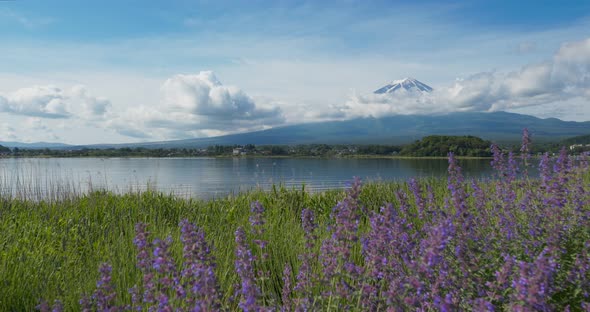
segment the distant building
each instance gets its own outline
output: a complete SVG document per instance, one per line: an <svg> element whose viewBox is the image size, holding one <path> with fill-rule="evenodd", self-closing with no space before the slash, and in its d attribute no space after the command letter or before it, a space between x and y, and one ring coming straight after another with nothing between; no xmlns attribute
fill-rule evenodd
<svg viewBox="0 0 590 312"><path fill-rule="evenodd" d="M234 148L232 154L234 155L232 156L236 156L245 155L246 154L243 148Z"/></svg>
<svg viewBox="0 0 590 312"><path fill-rule="evenodd" d="M569 148L571 150L573 150L577 148L588 147L590 147L590 144L585 144L587 145L581 144L573 144L575 145L570 145Z"/></svg>

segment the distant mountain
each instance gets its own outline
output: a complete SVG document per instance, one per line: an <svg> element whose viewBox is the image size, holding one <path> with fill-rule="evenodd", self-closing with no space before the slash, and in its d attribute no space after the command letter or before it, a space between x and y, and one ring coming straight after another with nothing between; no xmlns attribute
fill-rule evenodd
<svg viewBox="0 0 590 312"><path fill-rule="evenodd" d="M12 142L4 142L0 141L0 145L11 148L18 147L16 148L38 149L50 148L51 149L61 149L69 147L71 147L71 145L63 144L63 143L41 142L30 143Z"/></svg>
<svg viewBox="0 0 590 312"><path fill-rule="evenodd" d="M433 89L429 86L413 78L405 78L400 80L396 80L379 89L373 92L376 94L384 94L398 92L406 91L413 92L423 92L427 93L432 92Z"/></svg>
<svg viewBox="0 0 590 312"><path fill-rule="evenodd" d="M334 144L401 144L410 143L428 135L471 135L498 142L516 142L520 141L522 129L526 127L531 132L534 141L557 141L570 137L590 133L590 122L572 122L564 121L554 118L542 119L531 116L504 112L483 113L479 112L470 113L454 113L442 115L402 115L380 118L363 118L350 120L302 124L280 127L259 131L206 138L131 144L107 145L100 145L88 146L97 148L116 147L145 147L149 148L196 147L204 147L212 145L243 145L247 144L266 145L286 145L319 143Z"/></svg>
<svg viewBox="0 0 590 312"><path fill-rule="evenodd" d="M543 119L531 116L505 112L483 113L479 111L469 113L453 113L442 115L402 115L379 118L362 118L349 120L300 124L273 128L266 130L215 137L155 142L123 144L108 144L77 146L58 143L39 142L35 143L0 142L0 146L38 149L40 148L63 149L137 147L156 148L199 148L215 145L243 145L247 144L266 145L327 144L403 144L410 143L429 135L471 135L501 143L510 142L515 143L520 141L522 129L527 127L533 136L533 141L542 142L550 141L557 142L568 138L590 134L590 122L576 122L564 121L554 118ZM588 136L577 138L586 141Z"/></svg>

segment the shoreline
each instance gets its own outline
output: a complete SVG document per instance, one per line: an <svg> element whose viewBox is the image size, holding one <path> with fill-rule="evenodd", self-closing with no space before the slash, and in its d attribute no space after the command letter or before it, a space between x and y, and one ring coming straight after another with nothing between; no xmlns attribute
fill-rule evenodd
<svg viewBox="0 0 590 312"><path fill-rule="evenodd" d="M249 155L235 156L229 155L207 156L164 156L160 157L148 156L118 156L114 157L110 156L50 156L43 155L39 156L0 156L0 159L40 159L63 158L85 158L108 159L123 159L127 158L132 159L194 159L204 158L235 159L250 159L264 158L287 159L419 159L431 160L434 159L448 159L448 156L407 156L385 155L358 155L336 156L314 156L292 155ZM459 156L455 156L456 159L493 159L493 157ZM531 158L536 158L539 156L531 156Z"/></svg>

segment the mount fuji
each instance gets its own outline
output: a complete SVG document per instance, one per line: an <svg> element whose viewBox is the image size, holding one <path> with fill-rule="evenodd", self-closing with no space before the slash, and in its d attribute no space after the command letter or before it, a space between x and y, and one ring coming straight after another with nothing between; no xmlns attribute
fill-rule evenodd
<svg viewBox="0 0 590 312"><path fill-rule="evenodd" d="M390 93L399 92L403 90L411 92L416 92L430 93L433 89L429 86L413 78L403 78L405 79L397 80L393 81L385 86L375 91L374 90L374 94L386 94Z"/></svg>

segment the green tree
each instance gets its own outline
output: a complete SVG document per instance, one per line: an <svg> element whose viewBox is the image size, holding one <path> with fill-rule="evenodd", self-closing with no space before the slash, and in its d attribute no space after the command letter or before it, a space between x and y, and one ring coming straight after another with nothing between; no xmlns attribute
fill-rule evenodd
<svg viewBox="0 0 590 312"><path fill-rule="evenodd" d="M9 154L11 152L10 148L0 145L0 154Z"/></svg>

